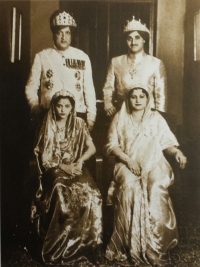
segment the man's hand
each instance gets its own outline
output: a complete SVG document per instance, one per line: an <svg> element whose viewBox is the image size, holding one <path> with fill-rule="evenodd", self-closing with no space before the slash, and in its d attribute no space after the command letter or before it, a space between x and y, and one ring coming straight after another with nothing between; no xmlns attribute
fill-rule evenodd
<svg viewBox="0 0 200 267"><path fill-rule="evenodd" d="M182 169L184 169L187 163L187 159L179 149L177 149L177 152L175 154L175 158L178 163L179 163L179 167Z"/></svg>
<svg viewBox="0 0 200 267"><path fill-rule="evenodd" d="M115 107L112 107L107 110L106 111L106 115L109 117L111 117L115 115L117 111Z"/></svg>
<svg viewBox="0 0 200 267"><path fill-rule="evenodd" d="M91 132L93 128L94 124L94 121L88 120L87 121L88 130Z"/></svg>
<svg viewBox="0 0 200 267"><path fill-rule="evenodd" d="M39 104L32 106L30 112L31 110L31 113L33 116L39 114L41 110L40 106L39 105Z"/></svg>

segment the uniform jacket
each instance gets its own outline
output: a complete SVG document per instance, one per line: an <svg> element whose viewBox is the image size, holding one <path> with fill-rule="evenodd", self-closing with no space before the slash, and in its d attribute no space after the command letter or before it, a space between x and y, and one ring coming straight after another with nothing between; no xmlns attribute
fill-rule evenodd
<svg viewBox="0 0 200 267"><path fill-rule="evenodd" d="M42 51L36 54L25 90L26 97L31 108L38 106L44 109L48 108L52 97L56 92L65 89L71 92L75 96L76 102L76 111L83 113L87 112L87 119L95 121L96 113L96 99L92 76L91 64L88 56L82 51L74 47L70 47L65 51L60 51L50 48Z"/></svg>
<svg viewBox="0 0 200 267"><path fill-rule="evenodd" d="M155 57L146 54L141 63L132 77L129 72L130 66L129 68L128 62L127 55L121 55L123 56L116 57L112 59L109 67L105 84L103 90L105 110L107 110L113 106L114 99L118 101L118 108L120 108L125 97L128 91L139 84L147 88L151 99L151 107L157 109L161 111L166 111L166 99L167 95L166 88L167 84L166 73L164 65L162 61Z"/></svg>

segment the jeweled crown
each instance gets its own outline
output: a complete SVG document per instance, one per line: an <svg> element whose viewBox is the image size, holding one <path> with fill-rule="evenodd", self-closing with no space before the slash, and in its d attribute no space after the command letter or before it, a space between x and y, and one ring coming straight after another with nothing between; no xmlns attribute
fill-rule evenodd
<svg viewBox="0 0 200 267"><path fill-rule="evenodd" d="M58 14L53 20L53 26L70 26L77 27L76 21L74 19L70 14L64 11L63 12Z"/></svg>
<svg viewBox="0 0 200 267"><path fill-rule="evenodd" d="M127 20L126 23L127 21L127 25L124 26L124 34L125 32L136 31L142 31L150 33L149 32L149 31L147 27L146 28L146 24L142 24L140 20L139 18L139 20L135 20L135 16L133 16L131 21Z"/></svg>

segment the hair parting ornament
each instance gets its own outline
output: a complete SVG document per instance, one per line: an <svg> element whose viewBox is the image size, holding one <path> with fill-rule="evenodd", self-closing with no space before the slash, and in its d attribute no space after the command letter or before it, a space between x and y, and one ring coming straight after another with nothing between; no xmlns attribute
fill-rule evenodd
<svg viewBox="0 0 200 267"><path fill-rule="evenodd" d="M73 98L74 100L74 95L68 91L64 89L61 89L61 90L55 93L53 97L54 99L60 96L67 97L67 96Z"/></svg>
<svg viewBox="0 0 200 267"><path fill-rule="evenodd" d="M148 87L142 84L138 83L134 85L132 89L129 90L128 95L129 97L130 93L132 93L134 90L141 89L143 92L144 90L148 99L149 94L148 91Z"/></svg>

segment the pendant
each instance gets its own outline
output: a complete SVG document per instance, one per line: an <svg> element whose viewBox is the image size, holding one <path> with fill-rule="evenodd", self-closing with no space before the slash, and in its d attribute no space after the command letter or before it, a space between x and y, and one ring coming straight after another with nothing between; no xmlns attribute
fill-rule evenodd
<svg viewBox="0 0 200 267"><path fill-rule="evenodd" d="M136 69L131 69L133 70L129 70L129 74L131 75L131 78L132 80L137 71Z"/></svg>

